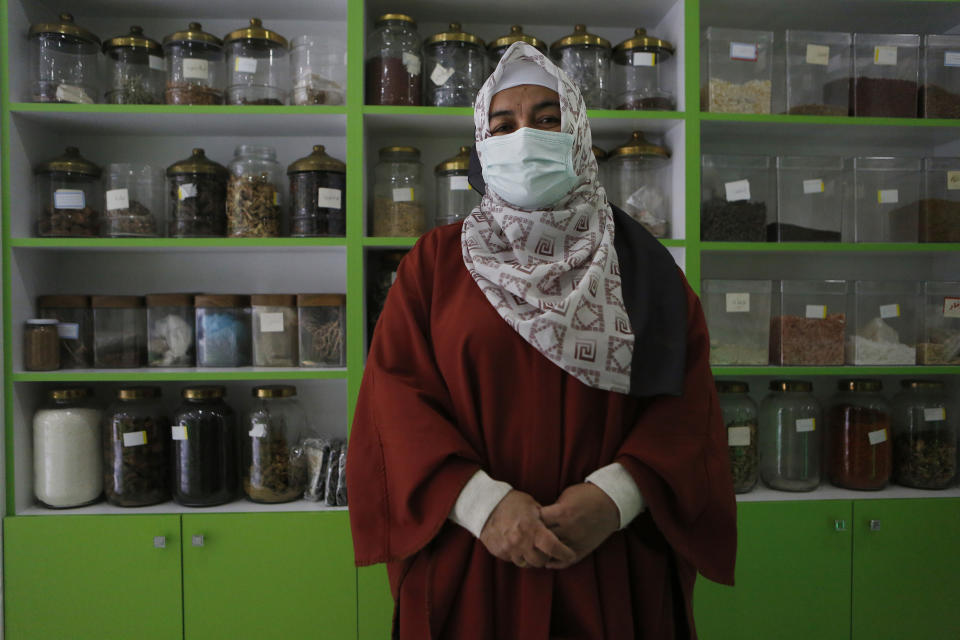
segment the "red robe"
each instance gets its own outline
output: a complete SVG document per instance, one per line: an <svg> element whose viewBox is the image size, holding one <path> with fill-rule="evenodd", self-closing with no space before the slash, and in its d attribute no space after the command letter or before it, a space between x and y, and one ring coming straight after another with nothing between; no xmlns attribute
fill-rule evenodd
<svg viewBox="0 0 960 640"><path fill-rule="evenodd" d="M709 343L700 302L683 280L688 299L686 374L682 396L645 399L589 388L546 359L502 320L467 272L461 257L460 225L448 225L425 235L401 263L372 340L351 433L347 477L355 557L358 567L386 561L395 603L394 636L403 639L509 640L668 638L693 638L692 593L697 572L714 581L732 584L736 543L735 504L724 428L708 361ZM527 493L543 505L553 504L565 488L583 481L588 474L616 460L629 471L640 489L648 509L577 565L565 570L522 569L493 557L476 537L447 518L463 486L478 469Z"/></svg>

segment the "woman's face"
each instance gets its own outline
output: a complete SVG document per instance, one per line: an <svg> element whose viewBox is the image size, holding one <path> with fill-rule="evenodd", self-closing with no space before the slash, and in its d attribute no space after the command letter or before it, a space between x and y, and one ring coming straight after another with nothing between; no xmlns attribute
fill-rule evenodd
<svg viewBox="0 0 960 640"><path fill-rule="evenodd" d="M519 85L499 92L492 97L489 110L489 128L493 136L506 135L524 127L549 131L561 131L561 112L558 92L539 85Z"/></svg>

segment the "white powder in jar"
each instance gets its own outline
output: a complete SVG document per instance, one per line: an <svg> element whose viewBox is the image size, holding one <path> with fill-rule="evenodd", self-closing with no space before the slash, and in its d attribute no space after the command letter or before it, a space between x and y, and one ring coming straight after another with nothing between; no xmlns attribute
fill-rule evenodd
<svg viewBox="0 0 960 640"><path fill-rule="evenodd" d="M102 411L86 408L40 410L35 414L33 422L34 440L34 492L38 500L51 507L70 507L88 503L96 499L102 491L102 460L100 423Z"/></svg>

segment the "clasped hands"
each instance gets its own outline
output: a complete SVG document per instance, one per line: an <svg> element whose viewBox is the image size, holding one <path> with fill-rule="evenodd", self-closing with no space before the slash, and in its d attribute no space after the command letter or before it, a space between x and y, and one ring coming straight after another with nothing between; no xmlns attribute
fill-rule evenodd
<svg viewBox="0 0 960 640"><path fill-rule="evenodd" d="M484 526L480 539L490 553L500 559L523 568L565 569L577 563L592 552L619 528L619 510L611 498L601 488L589 483L582 483L567 488L553 505L542 506L529 494L512 489L494 509Z"/></svg>

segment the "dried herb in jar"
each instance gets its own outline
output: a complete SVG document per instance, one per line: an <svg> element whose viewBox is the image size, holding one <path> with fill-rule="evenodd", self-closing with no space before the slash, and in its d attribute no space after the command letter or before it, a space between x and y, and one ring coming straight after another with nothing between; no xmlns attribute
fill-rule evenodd
<svg viewBox="0 0 960 640"><path fill-rule="evenodd" d="M948 90L938 85L927 85L922 88L920 95L920 106L919 113L926 118L960 118L960 94Z"/></svg>
<svg viewBox="0 0 960 640"><path fill-rule="evenodd" d="M957 443L955 434L942 428L910 433L903 433L894 438L893 480L900 485L924 489L939 489L948 487L957 472Z"/></svg>
<svg viewBox="0 0 960 640"><path fill-rule="evenodd" d="M279 237L281 217L278 190L265 173L258 176L230 176L227 186L226 208L227 228L227 235L231 237Z"/></svg>
<svg viewBox="0 0 960 640"><path fill-rule="evenodd" d="M334 318L326 322L321 322L311 314L301 314L301 343L300 347L301 361L302 366L310 366L325 365L340 366L343 357L344 341L343 327L339 317Z"/></svg>
<svg viewBox="0 0 960 640"><path fill-rule="evenodd" d="M739 421L732 421L726 425L726 429L737 428L749 428L749 444L742 446L728 446L731 469L735 491L739 493L748 491L755 486L758 476L758 466L759 460L757 442L757 422L753 420L743 420Z"/></svg>
<svg viewBox="0 0 960 640"><path fill-rule="evenodd" d="M173 237L217 237L224 236L226 232L225 202L226 198L226 181L221 177L212 175L208 176L197 175L171 177L169 184L169 196L171 204L171 212L169 234Z"/></svg>
<svg viewBox="0 0 960 640"><path fill-rule="evenodd" d="M892 466L892 449L889 434L889 416L881 411L851 404L837 404L830 409L828 436L830 445L830 479L833 484L845 488L861 490L875 490L883 488L889 480ZM874 444L869 434L884 431L883 439Z"/></svg>
<svg viewBox="0 0 960 640"><path fill-rule="evenodd" d="M123 78L122 89L107 92L106 97L106 102L110 104L158 104L159 102L152 92L151 92L147 83L142 76L134 74Z"/></svg>
<svg viewBox="0 0 960 640"><path fill-rule="evenodd" d="M99 213L88 206L81 209L62 209L45 206L38 223L37 236L81 237L94 237L99 235Z"/></svg>
<svg viewBox="0 0 960 640"><path fill-rule="evenodd" d="M701 239L705 241L744 241L763 242L766 238L766 228L767 208L764 202L742 201L729 202L718 198L714 198L701 204Z"/></svg>
<svg viewBox="0 0 960 640"><path fill-rule="evenodd" d="M121 209L107 210L105 216L105 235L110 236L153 236L157 235L156 224L153 213L145 206L137 200L130 200L128 208Z"/></svg>
<svg viewBox="0 0 960 640"><path fill-rule="evenodd" d="M249 435L250 463L244 474L243 484L244 492L254 502L274 503L291 501L301 497L306 487L307 466L302 447L290 445L284 436L285 422L282 416L271 415L263 410L251 414L250 424L266 426L263 436Z"/></svg>
<svg viewBox="0 0 960 640"><path fill-rule="evenodd" d="M168 485L168 454L169 422L166 417L138 415L134 412L126 412L121 409L106 416L105 432L102 440L104 451L104 485L107 498L112 504L126 507L151 505L167 500L170 496ZM132 445L125 443L125 434L136 434L143 431L144 444Z"/></svg>
<svg viewBox="0 0 960 640"><path fill-rule="evenodd" d="M421 204L414 202L398 202L384 198L375 198L374 205L374 214L373 235L381 237L418 237L426 231L425 207Z"/></svg>
<svg viewBox="0 0 960 640"><path fill-rule="evenodd" d="M223 95L220 91L196 83L180 82L168 82L166 86L165 96L166 104L185 105L219 105L223 104Z"/></svg>
<svg viewBox="0 0 960 640"><path fill-rule="evenodd" d="M366 96L367 104L374 105L403 105L416 106L422 104L422 87L421 74L411 75L408 71L408 67L401 58L394 58L374 57L366 62Z"/></svg>

